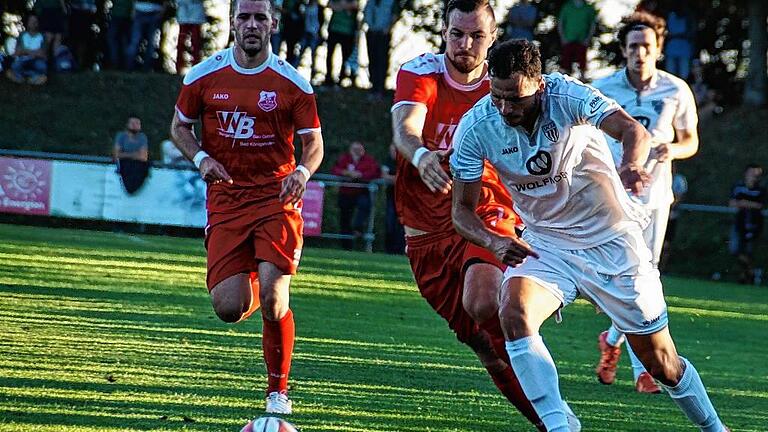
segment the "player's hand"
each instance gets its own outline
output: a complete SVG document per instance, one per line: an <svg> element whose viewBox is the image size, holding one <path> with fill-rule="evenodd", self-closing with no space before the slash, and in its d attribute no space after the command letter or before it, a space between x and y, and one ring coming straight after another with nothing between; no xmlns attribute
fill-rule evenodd
<svg viewBox="0 0 768 432"><path fill-rule="evenodd" d="M644 168L633 163L629 163L619 168L619 176L625 188L634 194L640 194L650 181L650 176L644 169Z"/></svg>
<svg viewBox="0 0 768 432"><path fill-rule="evenodd" d="M511 267L516 267L521 264L529 256L539 259L539 255L535 252L528 243L516 236L514 237L495 237L491 244L490 249L499 261Z"/></svg>
<svg viewBox="0 0 768 432"><path fill-rule="evenodd" d="M658 162L664 162L671 159L671 145L668 143L660 143L651 149L650 157L654 158L658 160Z"/></svg>
<svg viewBox="0 0 768 432"><path fill-rule="evenodd" d="M283 180L281 187L281 191L278 199L285 204L291 203L290 204L294 205L300 201L306 189L306 184L308 180L301 171L296 170Z"/></svg>
<svg viewBox="0 0 768 432"><path fill-rule="evenodd" d="M441 162L450 156L453 151L453 148L446 150L430 151L422 155L418 163L418 169L421 179L432 192L439 192L443 194L448 194L452 186L452 180L442 167Z"/></svg>
<svg viewBox="0 0 768 432"><path fill-rule="evenodd" d="M224 166L209 156L203 159L200 164L199 171L204 181L210 184L218 184L224 182L230 184L234 182L224 167Z"/></svg>

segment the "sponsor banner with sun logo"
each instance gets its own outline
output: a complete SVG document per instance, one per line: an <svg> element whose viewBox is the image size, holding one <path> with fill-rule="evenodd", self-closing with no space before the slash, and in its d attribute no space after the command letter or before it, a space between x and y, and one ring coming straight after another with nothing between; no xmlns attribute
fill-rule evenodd
<svg viewBox="0 0 768 432"><path fill-rule="evenodd" d="M49 215L50 209L51 161L42 160L18 159L0 157L0 212L36 215Z"/></svg>

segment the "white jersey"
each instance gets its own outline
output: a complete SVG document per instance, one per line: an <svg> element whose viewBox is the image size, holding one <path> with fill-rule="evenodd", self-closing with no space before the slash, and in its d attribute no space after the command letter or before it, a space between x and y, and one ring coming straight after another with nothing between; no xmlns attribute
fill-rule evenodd
<svg viewBox="0 0 768 432"><path fill-rule="evenodd" d="M658 70L647 87L639 91L631 84L627 76L625 67L607 77L596 81L592 85L607 96L617 101L626 111L646 128L652 136L655 143L672 143L675 139L675 130L690 130L696 128L698 120L694 96L686 82L670 73ZM657 163L651 171L652 181L646 190L638 197L649 209L667 207L673 203L671 161L667 160L663 163ZM623 148L621 143L606 135L616 164L620 164L623 154Z"/></svg>
<svg viewBox="0 0 768 432"><path fill-rule="evenodd" d="M544 245L553 245L565 249L584 249L602 244L632 230L642 229L648 221L645 210L628 196L619 178L603 133L597 128L606 117L620 109L618 105L595 89L571 78L556 73L544 76L546 84L542 101L542 111L530 136L522 126L512 127L507 124L489 96L484 97L462 118L454 137L454 151L450 161L454 177L459 181L470 182L480 180L485 159L493 165L513 198L515 210L531 233Z"/></svg>

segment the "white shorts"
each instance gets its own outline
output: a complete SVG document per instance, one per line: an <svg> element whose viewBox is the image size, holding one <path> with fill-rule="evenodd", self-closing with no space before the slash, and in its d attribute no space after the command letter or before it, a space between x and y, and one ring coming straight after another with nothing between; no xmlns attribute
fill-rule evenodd
<svg viewBox="0 0 768 432"><path fill-rule="evenodd" d="M651 218L649 225L645 228L643 233L645 241L652 253L652 263L657 269L660 260L668 223L670 209L668 206L650 210L649 211Z"/></svg>
<svg viewBox="0 0 768 432"><path fill-rule="evenodd" d="M549 291L565 306L573 302L580 294L607 314L617 329L623 333L644 335L655 333L668 325L667 309L658 272L651 263L651 252L645 243L642 233L639 229L592 248L577 250L560 249L540 243L530 231L523 232L523 239L528 242L539 255L540 259L528 258L518 267L509 267L504 274L504 282L513 277L529 278Z"/></svg>

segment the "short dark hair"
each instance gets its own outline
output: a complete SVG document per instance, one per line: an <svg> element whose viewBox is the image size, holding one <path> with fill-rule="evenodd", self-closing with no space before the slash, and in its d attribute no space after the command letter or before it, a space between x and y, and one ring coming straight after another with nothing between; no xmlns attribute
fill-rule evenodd
<svg viewBox="0 0 768 432"><path fill-rule="evenodd" d="M649 28L655 33L657 42L659 48L663 48L666 31L666 21L662 18L647 12L639 11L623 18L620 23L620 28L618 32L617 37L621 44L622 49L626 47L627 37L628 33L632 31L640 31Z"/></svg>
<svg viewBox="0 0 768 432"><path fill-rule="evenodd" d="M758 169L762 171L763 169L764 168L760 165L756 163L751 163L747 165L744 171L745 172L751 169Z"/></svg>
<svg viewBox="0 0 768 432"><path fill-rule="evenodd" d="M521 74L528 78L538 79L541 75L542 71L541 55L537 46L533 43L524 39L511 39L498 44L491 50L488 57L489 73L491 77L503 79L508 79L514 74Z"/></svg>
<svg viewBox="0 0 768 432"><path fill-rule="evenodd" d="M274 17L274 13L276 9L275 0L233 0L232 3L232 11L231 16L234 17L238 6L241 1L264 1L268 3L270 11L273 15Z"/></svg>
<svg viewBox="0 0 768 432"><path fill-rule="evenodd" d="M495 13L488 0L451 0L447 2L443 17L444 24L447 28L449 24L449 19L451 14L454 10L458 10L464 13L470 13L485 8L491 15L495 23Z"/></svg>

